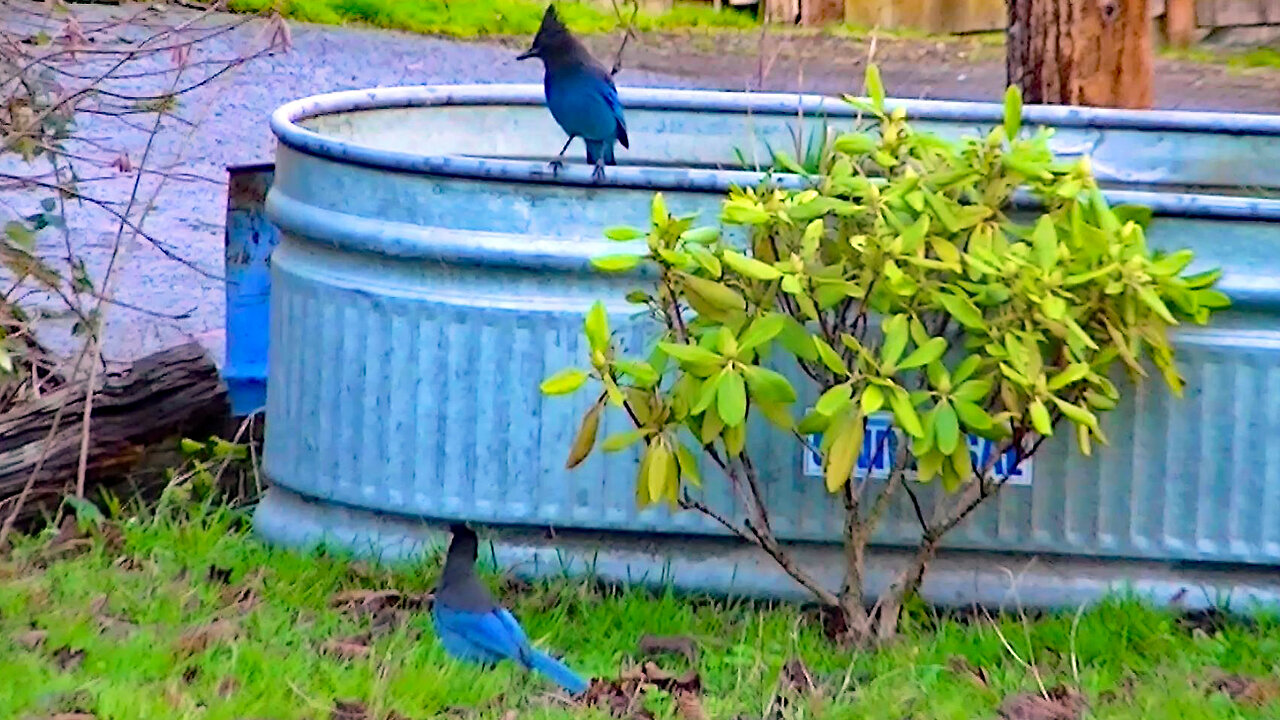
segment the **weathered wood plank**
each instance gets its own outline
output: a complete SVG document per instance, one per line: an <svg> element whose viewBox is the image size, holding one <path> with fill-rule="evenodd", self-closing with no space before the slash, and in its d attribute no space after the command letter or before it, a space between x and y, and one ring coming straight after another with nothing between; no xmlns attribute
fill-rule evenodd
<svg viewBox="0 0 1280 720"><path fill-rule="evenodd" d="M107 374L99 380L93 399L90 421L88 468L91 478L123 475L144 456L147 445L186 434L206 435L224 429L229 411L226 388L213 361L198 343L189 343L142 358L123 372ZM34 469L40 465L28 502L62 495L75 481L79 458L87 385L84 380L70 383L0 415L0 517L7 514L29 480Z"/></svg>
<svg viewBox="0 0 1280 720"><path fill-rule="evenodd" d="M1164 28L1167 41L1174 47L1187 47L1193 42L1196 28L1196 15L1195 0L1166 0L1164 11Z"/></svg>
<svg viewBox="0 0 1280 720"><path fill-rule="evenodd" d="M908 28L934 33L959 33L1001 30L1005 28L1007 15L1004 0L845 0L845 18L848 23L859 26L892 29Z"/></svg>
<svg viewBox="0 0 1280 720"><path fill-rule="evenodd" d="M1202 27L1223 27L1280 24L1280 0L1198 0L1195 9L1198 24Z"/></svg>
<svg viewBox="0 0 1280 720"><path fill-rule="evenodd" d="M801 0L800 21L802 25L817 26L843 22L845 13L844 0Z"/></svg>
<svg viewBox="0 0 1280 720"><path fill-rule="evenodd" d="M1005 30L1007 21L1006 0L845 0L845 22L864 27L878 27L884 29L911 29L943 34ZM1280 24L1280 0L1149 0L1148 13L1152 18L1164 16L1181 38L1186 22L1192 23L1192 28L1210 29L1220 27ZM1170 17L1168 7L1174 10Z"/></svg>

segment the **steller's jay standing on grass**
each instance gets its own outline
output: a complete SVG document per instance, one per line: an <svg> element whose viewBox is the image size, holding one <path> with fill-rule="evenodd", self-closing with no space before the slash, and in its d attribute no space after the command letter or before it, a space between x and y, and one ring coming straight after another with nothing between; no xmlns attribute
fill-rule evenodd
<svg viewBox="0 0 1280 720"><path fill-rule="evenodd" d="M623 111L611 75L568 30L559 19L553 6L548 5L530 49L516 58L520 60L536 57L544 63L544 87L547 106L556 121L570 137L551 166L557 170L562 166L561 159L573 139L578 136L584 140L587 162L595 166L593 177L597 181L604 178L604 165L615 165L614 142L620 142L624 148L630 148Z"/></svg>
<svg viewBox="0 0 1280 720"><path fill-rule="evenodd" d="M464 525L455 524L450 527L453 535L440 580L435 590L432 613L435 629L446 651L457 658L490 666L504 659L510 659L547 676L573 695L585 692L590 684L559 661L532 647L520 625L510 612L498 605L476 575L474 568L478 550L476 533Z"/></svg>

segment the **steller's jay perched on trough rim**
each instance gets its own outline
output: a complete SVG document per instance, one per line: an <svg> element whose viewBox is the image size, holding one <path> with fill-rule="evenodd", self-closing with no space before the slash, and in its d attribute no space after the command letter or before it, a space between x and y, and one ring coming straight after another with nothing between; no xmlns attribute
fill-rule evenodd
<svg viewBox="0 0 1280 720"><path fill-rule="evenodd" d="M453 536L439 582L435 590L432 610L433 624L445 650L454 657L488 666L505 659L515 660L527 669L541 672L573 695L585 692L590 684L559 661L532 647L517 620L505 609L499 606L474 572L478 546L476 534L463 524L454 524L450 528Z"/></svg>
<svg viewBox="0 0 1280 720"><path fill-rule="evenodd" d="M620 142L624 148L630 148L622 106L610 74L568 30L559 19L553 5L548 5L531 47L516 59L540 58L544 65L544 88L547 105L554 119L570 137L551 166L557 170L562 166L561 159L575 137L583 138L587 162L595 166L593 177L597 181L604 178L604 165L615 165L614 142Z"/></svg>

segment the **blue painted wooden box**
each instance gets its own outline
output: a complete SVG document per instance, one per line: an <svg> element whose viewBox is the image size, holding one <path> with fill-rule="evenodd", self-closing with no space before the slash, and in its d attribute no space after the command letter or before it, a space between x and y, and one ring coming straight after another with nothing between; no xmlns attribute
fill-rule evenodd
<svg viewBox="0 0 1280 720"><path fill-rule="evenodd" d="M674 211L702 211L710 221L729 185L759 182L737 162L791 144L790 128L803 121L809 132L852 123L854 110L841 102L812 96L624 89L632 145L602 185L592 185L588 166L569 165L554 178L545 163L564 141L535 86L447 86L353 91L305 99L283 106L271 119L279 142L273 176L263 167L233 174L233 183L270 182L265 213L282 232L269 262L269 344L264 335L267 252L276 240L244 194L233 193L228 239L229 371L240 411L258 403L252 384L266 374L266 472L274 486L256 515L259 531L278 542L310 542L322 535L356 548L397 553L383 521L462 519L518 527L719 536L723 530L698 514L636 509L633 498L634 454L594 456L573 472L563 469L567 447L588 398L543 398L537 384L553 370L582 362L581 317L593 301L603 298L629 343L642 343L645 328L630 322L623 296L638 278L595 273L587 260L608 248L600 229L618 223L646 225L649 196L661 189ZM1266 573L1280 561L1280 431L1280 199L1280 117L1039 107L1027 109L1027 125L1051 125L1060 155L1087 154L1113 200L1155 208L1150 240L1157 247L1194 249L1199 267L1224 267L1223 287L1235 304L1210 327L1181 330L1176 337L1188 395L1176 401L1154 382L1137 389L1105 423L1113 445L1085 460L1067 443L1051 443L1022 477L950 537L950 549L1059 556L1109 562L1232 563ZM754 434L778 533L788 540L830 543L839 537L840 519L813 467L793 440L767 431ZM981 131L1000 121L1001 107L985 103L897 101L921 127L952 136ZM887 546L914 545L918 528L905 503L885 521L877 540ZM712 482L707 499L723 507L732 501L725 486Z"/></svg>

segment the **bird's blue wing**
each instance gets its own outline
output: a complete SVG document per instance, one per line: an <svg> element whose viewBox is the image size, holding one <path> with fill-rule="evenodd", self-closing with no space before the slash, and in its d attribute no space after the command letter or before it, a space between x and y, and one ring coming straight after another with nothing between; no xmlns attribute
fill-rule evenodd
<svg viewBox="0 0 1280 720"><path fill-rule="evenodd" d="M528 646L524 633L505 610L499 609L484 613L464 612L437 603L433 610L433 616L438 634L447 651L459 657L475 661L492 662L505 658L524 661Z"/></svg>
<svg viewBox="0 0 1280 720"><path fill-rule="evenodd" d="M436 603L432 613L437 634L446 651L453 657L483 664L493 664L504 659L514 660L526 668L542 673L572 694L585 692L590 684L558 660L530 646L522 627L510 612L500 607L485 613L465 612Z"/></svg>
<svg viewBox="0 0 1280 720"><path fill-rule="evenodd" d="M616 136L619 143L625 148L629 148L629 140L626 127L623 109L618 96L615 84L613 83L612 78L607 75L603 78L607 84L607 89L603 91L607 102L613 114L616 124Z"/></svg>
<svg viewBox="0 0 1280 720"><path fill-rule="evenodd" d="M626 128L616 90L606 70L596 68L576 67L547 73L545 84L547 105L553 116L567 134L596 142L611 142L616 139L626 140ZM629 142L623 141L624 148Z"/></svg>
<svg viewBox="0 0 1280 720"><path fill-rule="evenodd" d="M529 647L529 643L526 635L523 629L513 615L506 608L498 607L493 611L492 615L496 616L498 620L506 631L508 637L512 638L519 648L522 655L527 654Z"/></svg>
<svg viewBox="0 0 1280 720"><path fill-rule="evenodd" d="M436 633L447 654L454 658L483 665L495 665L506 657L474 642L453 626L442 623L437 620L435 624Z"/></svg>

